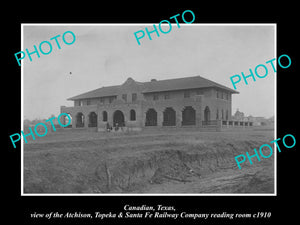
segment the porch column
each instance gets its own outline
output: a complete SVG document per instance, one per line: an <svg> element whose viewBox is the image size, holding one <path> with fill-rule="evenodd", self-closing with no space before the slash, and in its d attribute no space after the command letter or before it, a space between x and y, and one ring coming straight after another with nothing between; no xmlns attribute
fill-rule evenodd
<svg viewBox="0 0 300 225"><path fill-rule="evenodd" d="M76 128L76 113L73 113L72 116L72 129Z"/></svg>
<svg viewBox="0 0 300 225"><path fill-rule="evenodd" d="M84 116L84 127L87 128L88 128L89 118L89 113L83 114Z"/></svg>
<svg viewBox="0 0 300 225"><path fill-rule="evenodd" d="M163 125L162 126L163 120L163 111L161 109L157 109L157 125L158 127L162 127Z"/></svg>

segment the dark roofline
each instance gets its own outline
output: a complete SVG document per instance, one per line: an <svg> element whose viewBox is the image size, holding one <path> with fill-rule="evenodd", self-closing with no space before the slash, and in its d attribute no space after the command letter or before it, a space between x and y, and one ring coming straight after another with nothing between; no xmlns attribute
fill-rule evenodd
<svg viewBox="0 0 300 225"><path fill-rule="evenodd" d="M206 78L200 76L198 77L202 77L201 78L213 83L214 85L213 86L225 89L233 93L234 93L238 94L239 92L225 86L221 84L215 82Z"/></svg>
<svg viewBox="0 0 300 225"><path fill-rule="evenodd" d="M166 81L170 80L170 81L183 79L190 78L200 78L206 80L208 82L212 83L212 85L211 86L199 87L200 88L206 88L215 87L219 88L224 89L233 93L234 94L239 94L239 92L225 86L203 77L199 75L195 75L197 76L184 77L180 78L172 78L163 80L159 80L153 81L144 82L144 84L147 84L155 82ZM199 89L196 87L194 88L185 88L167 89L159 91L148 91L146 90L141 92L144 93L155 93L168 91L177 90L182 90L195 89Z"/></svg>
<svg viewBox="0 0 300 225"><path fill-rule="evenodd" d="M158 90L146 90L140 92L143 93L153 93L170 91L177 90L186 90L190 89L207 88L215 87L216 88L224 89L232 93L239 93L239 92L210 80L205 78L198 75L197 76L185 77L177 78L173 78L162 80L153 81L141 82L133 81L140 85L145 85L152 84L158 82L165 82L169 81L180 80L196 78L200 78L204 80L208 83L207 86L199 87L185 87L181 88L179 87L169 88ZM117 89L121 87L123 85L117 85L113 86L110 86L98 88L69 98L66 100L73 100L71 101L78 100L95 98L106 97L117 96L117 92L116 94ZM92 96L95 95L100 94L96 92L102 92L100 91L105 92L100 96Z"/></svg>
<svg viewBox="0 0 300 225"><path fill-rule="evenodd" d="M193 89L193 90L197 89L214 88L224 89L228 91L233 93L234 94L239 94L239 92L226 87L221 87L220 85L218 86L214 85L212 86L203 87L195 88L183 88L169 89L158 91L143 91L140 93L154 93L165 92L174 91L185 90L189 90Z"/></svg>
<svg viewBox="0 0 300 225"><path fill-rule="evenodd" d="M224 89L233 93L234 94L239 94L239 92L227 87L223 85L218 84L220 85L216 85L212 86L215 87L219 88Z"/></svg>
<svg viewBox="0 0 300 225"><path fill-rule="evenodd" d="M71 97L71 98L66 99L70 101L78 100L91 99L96 98L109 97L113 97L117 96L117 94L115 95L104 95L97 97L98 96L94 97L82 97L81 99L80 95ZM83 93L86 94L88 93Z"/></svg>
<svg viewBox="0 0 300 225"><path fill-rule="evenodd" d="M104 86L100 88L94 89L90 91L86 92L83 93L69 98L66 100L74 100L72 101L76 100L89 99L93 98L106 97L117 96L117 94L108 94L100 96L92 97L84 97L87 95L105 88L118 88L122 86L120 85L117 85L113 86L106 86L106 87Z"/></svg>

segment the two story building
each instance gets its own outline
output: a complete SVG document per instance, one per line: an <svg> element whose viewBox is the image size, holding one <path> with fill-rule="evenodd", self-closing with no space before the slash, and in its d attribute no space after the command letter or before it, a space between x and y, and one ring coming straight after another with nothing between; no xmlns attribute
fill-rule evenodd
<svg viewBox="0 0 300 225"><path fill-rule="evenodd" d="M181 127L190 126L198 127L209 124L211 121L220 120L231 120L232 94L239 92L200 76L162 80L153 79L148 82L138 82L129 77L122 85L102 87L67 99L75 102L73 107L61 107L61 113L68 113L72 119L72 128L87 128L94 129L98 131L105 131L108 125L113 127L117 126L132 130L140 130L146 127Z"/></svg>

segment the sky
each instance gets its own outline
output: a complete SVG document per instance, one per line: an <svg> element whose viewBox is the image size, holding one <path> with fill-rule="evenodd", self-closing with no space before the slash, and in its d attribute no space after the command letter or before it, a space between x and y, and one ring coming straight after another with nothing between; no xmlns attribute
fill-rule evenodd
<svg viewBox="0 0 300 225"><path fill-rule="evenodd" d="M141 46L137 43L134 33L147 27L150 32L153 28L153 24L130 24L124 25L100 24L96 25L88 24L66 25L32 24L23 24L22 45L22 52L27 48L29 52L34 51L34 44L38 49L40 42L49 41L52 45L52 52L47 55L40 54L40 58L35 54L31 55L32 61L26 56L22 61L23 97L23 113L24 119L45 119L53 115L57 117L60 113L60 106L73 106L73 102L66 99L71 97L103 86L120 85L130 76L136 81L145 82L154 79L160 80L194 76L198 75L226 86L233 89L230 77L243 71L245 75L250 74L249 69L254 70L257 65L262 64L268 66L269 72L265 78L256 78L255 82L249 77L247 86L243 80L237 84L238 94L234 94L232 98L232 114L238 109L247 115L269 117L274 116L275 86L275 74L269 65L265 62L275 58L275 25L259 24L246 25L238 24L180 24L180 29L174 23L170 32L166 34L160 33L159 38L155 33L151 33L152 41L146 36L140 40ZM74 44L66 45L61 38L66 31L72 31L76 38ZM58 49L57 44L49 38L60 35L57 39L62 49ZM69 34L65 34L66 41L71 42L73 37ZM42 48L46 53L49 49L47 44L43 44ZM162 29L168 30L168 25Z"/></svg>

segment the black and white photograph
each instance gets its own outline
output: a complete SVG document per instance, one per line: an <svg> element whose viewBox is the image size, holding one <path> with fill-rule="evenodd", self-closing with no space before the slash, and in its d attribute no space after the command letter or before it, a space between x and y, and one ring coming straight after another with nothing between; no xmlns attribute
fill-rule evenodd
<svg viewBox="0 0 300 225"><path fill-rule="evenodd" d="M297 80L296 21L292 9L297 7L287 3L276 4L279 8L254 2L234 4L229 2L208 4L198 3L198 7L179 6L174 2L167 6L151 3L139 3L133 7L127 1L124 7L114 2L114 7L89 2L75 3L40 3L34 6L28 2L24 7L19 3L7 10L3 31L4 38L3 87L8 104L3 106L2 114L7 130L7 145L3 157L4 165L2 183L4 196L2 219L14 224L42 225L71 224L145 224L294 224L297 218L296 202L298 161L297 144Z"/></svg>

